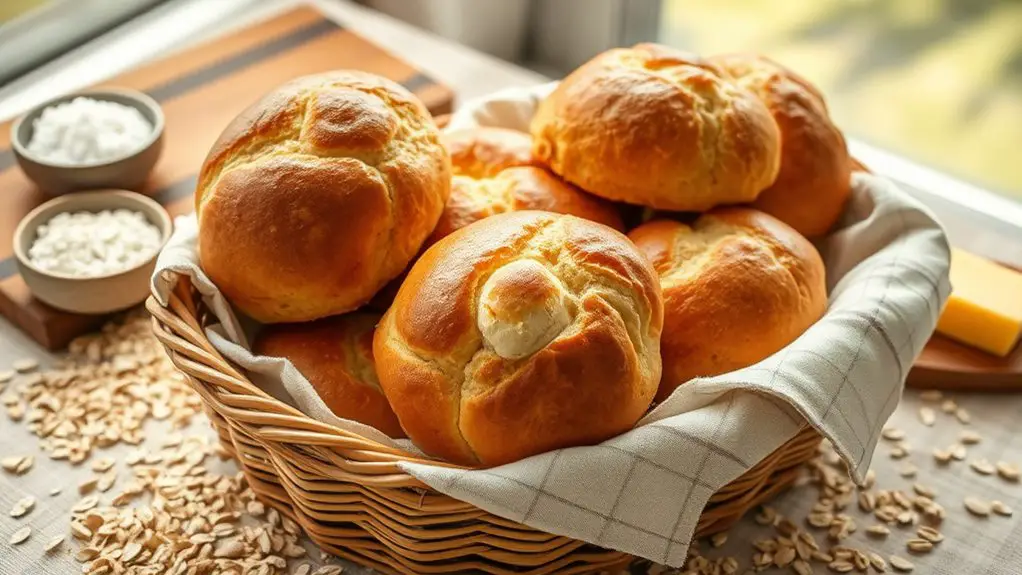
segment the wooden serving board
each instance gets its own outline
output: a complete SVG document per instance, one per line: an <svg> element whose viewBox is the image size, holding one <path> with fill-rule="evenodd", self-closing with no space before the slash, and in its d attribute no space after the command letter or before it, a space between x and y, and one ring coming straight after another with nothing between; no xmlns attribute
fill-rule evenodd
<svg viewBox="0 0 1022 575"><path fill-rule="evenodd" d="M934 334L911 369L906 384L915 388L968 392L1022 392L1022 342L1006 357L997 357L938 334ZM1022 270L1014 266L1007 266L1015 269Z"/></svg>
<svg viewBox="0 0 1022 575"><path fill-rule="evenodd" d="M1018 345L1007 357L1002 358L994 356L937 334L931 339L909 373L907 385L916 388L968 392L1022 392L1022 345Z"/></svg>
<svg viewBox="0 0 1022 575"><path fill-rule="evenodd" d="M341 68L360 69L394 79L416 94L434 114L450 113L453 102L452 92L408 64L330 20L313 7L300 8L113 78L101 85L127 87L145 91L161 103L166 119L164 151L142 192L154 197L174 215L191 212L196 174L210 146L231 119L266 92L294 77ZM76 315L56 310L34 299L18 273L12 250L13 231L22 217L47 199L19 169L10 149L10 123L0 126L0 312L48 349L60 348L73 338L98 326L105 317Z"/></svg>

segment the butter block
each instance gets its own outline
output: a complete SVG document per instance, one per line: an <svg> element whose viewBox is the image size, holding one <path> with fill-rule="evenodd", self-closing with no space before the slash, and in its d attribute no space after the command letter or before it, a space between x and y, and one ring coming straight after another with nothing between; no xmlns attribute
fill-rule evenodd
<svg viewBox="0 0 1022 575"><path fill-rule="evenodd" d="M946 336L998 356L1006 356L1018 343L1022 329L1022 273L1002 266L984 258L957 248L952 248L950 274L952 292L948 302L939 319L937 331Z"/></svg>

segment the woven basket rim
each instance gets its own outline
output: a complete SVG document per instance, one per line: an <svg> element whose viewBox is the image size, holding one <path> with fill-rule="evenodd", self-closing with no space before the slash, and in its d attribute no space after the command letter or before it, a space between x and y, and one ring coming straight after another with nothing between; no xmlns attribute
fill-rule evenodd
<svg viewBox="0 0 1022 575"><path fill-rule="evenodd" d="M387 445L374 439L313 418L295 407L267 393L249 379L244 369L237 366L224 357L208 340L202 327L197 321L193 322L195 310L189 309L178 290L191 289L191 280L187 274L167 270L176 289L169 295L169 306L164 306L151 294L144 305L154 318L165 324L179 322L184 322L195 339L206 343L189 350L174 349L186 357L200 350L212 356L219 363L223 363L223 373L234 378L239 385L232 392L244 391L273 407L287 413L287 417L302 420L310 429L310 435L301 437L304 444L317 444L314 434L328 432L340 438L365 443L365 449L379 454L390 455L402 462L422 464L468 470L476 469L436 459L420 456L398 446ZM154 324L157 337L166 344L168 339L159 336L163 328ZM276 440L281 438L282 431L274 434ZM191 313L179 313L184 310Z"/></svg>

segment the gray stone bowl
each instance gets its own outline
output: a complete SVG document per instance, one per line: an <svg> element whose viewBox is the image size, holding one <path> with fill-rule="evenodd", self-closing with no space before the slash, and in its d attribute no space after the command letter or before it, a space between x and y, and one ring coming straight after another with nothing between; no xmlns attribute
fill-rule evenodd
<svg viewBox="0 0 1022 575"><path fill-rule="evenodd" d="M39 268L32 263L28 253L37 236L37 228L59 213L84 211L97 212L104 210L127 209L140 212L161 231L161 248L165 246L172 233L172 220L164 208L153 199L138 193L122 190L98 190L64 195L50 200L37 207L24 217L16 228L13 240L13 249L21 276L34 296L41 301L57 309L82 314L104 314L129 308L144 301L150 293L150 278L154 272L159 250L138 266L103 276L81 277L61 274Z"/></svg>
<svg viewBox="0 0 1022 575"><path fill-rule="evenodd" d="M17 119L13 124L11 138L13 151L22 170L46 194L54 196L80 190L114 188L138 191L144 183L159 157L163 147L164 115L158 103L146 94L133 90L117 88L108 88L72 93L52 99L37 106ZM136 108L154 126L150 139L137 150L117 159L97 164L74 165L49 162L33 156L27 148L32 136L35 121L42 113L44 109L82 96L98 100L105 100Z"/></svg>

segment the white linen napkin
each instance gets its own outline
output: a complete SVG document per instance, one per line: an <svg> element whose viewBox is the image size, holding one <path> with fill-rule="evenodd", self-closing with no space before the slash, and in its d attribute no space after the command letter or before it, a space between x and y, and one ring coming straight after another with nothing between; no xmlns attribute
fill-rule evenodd
<svg viewBox="0 0 1022 575"><path fill-rule="evenodd" d="M551 533L571 537L675 567L682 566L699 517L710 496L810 425L832 441L858 481L868 467L882 428L898 402L908 370L930 336L949 291L949 247L941 227L928 210L884 178L855 173L852 197L835 232L817 244L828 270L829 307L825 316L792 344L758 364L725 375L689 381L638 423L635 429L599 445L557 450L491 469L469 471L422 464L402 464L408 472L439 491L503 517ZM408 446L407 441L395 442L373 428L334 416L298 371L284 360L252 356L242 324L198 265L194 216L178 222L174 236L158 260L152 287L157 299L165 305L172 286L167 270L188 274L222 324L206 329L212 343L229 359L258 375L256 382L318 420L359 432L385 443ZM554 87L550 84L527 89L512 89L464 105L452 118L447 130L486 125L526 130L536 103Z"/></svg>

